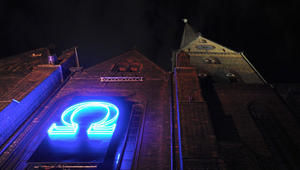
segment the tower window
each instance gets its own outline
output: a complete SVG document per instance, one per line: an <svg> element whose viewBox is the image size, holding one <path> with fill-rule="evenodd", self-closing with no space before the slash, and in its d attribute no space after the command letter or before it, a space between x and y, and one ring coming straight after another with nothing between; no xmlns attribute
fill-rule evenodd
<svg viewBox="0 0 300 170"><path fill-rule="evenodd" d="M226 73L226 77L236 77L236 75L232 73Z"/></svg>
<svg viewBox="0 0 300 170"><path fill-rule="evenodd" d="M200 39L199 42L202 43L207 43L207 41L203 39Z"/></svg>
<svg viewBox="0 0 300 170"><path fill-rule="evenodd" d="M208 74L204 72L200 72L199 74L198 72L198 77L201 82L206 81L208 79L209 75Z"/></svg>
<svg viewBox="0 0 300 170"><path fill-rule="evenodd" d="M208 58L204 58L203 61L204 63L209 64L220 64L220 61L219 60L215 58L210 57Z"/></svg>
<svg viewBox="0 0 300 170"><path fill-rule="evenodd" d="M198 73L198 77L203 78L207 77L208 75L205 73Z"/></svg>
<svg viewBox="0 0 300 170"><path fill-rule="evenodd" d="M238 81L236 74L229 72L224 75L228 78L231 83L234 83Z"/></svg>

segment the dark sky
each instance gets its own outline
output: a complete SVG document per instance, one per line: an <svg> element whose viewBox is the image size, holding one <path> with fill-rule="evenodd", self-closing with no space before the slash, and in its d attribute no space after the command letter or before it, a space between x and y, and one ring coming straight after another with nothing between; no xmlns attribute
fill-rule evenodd
<svg viewBox="0 0 300 170"><path fill-rule="evenodd" d="M122 53L134 47L166 70L170 69L171 50L178 49L183 29L182 18L188 18L191 25L205 37L225 46L237 51L243 51L250 60L269 82L300 82L300 68L297 64L300 62L297 43L300 27L300 17L297 16L300 5L299 0L288 0L277 2L273 0L200 0L196 1L182 0L151 0L147 1L137 0L126 0L93 1L89 0L79 1L56 1L52 0L46 1L42 0L34 1L11 1L1 1L0 8L0 16L1 26L0 30L1 52L0 57L10 56L18 53L45 46L55 43L58 51L78 45L81 63L86 67Z"/></svg>

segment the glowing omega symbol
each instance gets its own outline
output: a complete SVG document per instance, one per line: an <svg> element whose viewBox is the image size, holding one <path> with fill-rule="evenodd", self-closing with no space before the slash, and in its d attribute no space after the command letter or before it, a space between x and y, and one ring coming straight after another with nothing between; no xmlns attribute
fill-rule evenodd
<svg viewBox="0 0 300 170"><path fill-rule="evenodd" d="M74 122L74 117L78 114L83 113L85 112L79 112L85 109L92 108L103 108L106 110L106 114L104 118L98 122L92 123L91 124L87 130L87 134L112 134L114 131L116 126L116 122L118 118L119 114L119 109L113 104L106 102L84 102L72 106L68 108L62 113L61 118L61 122L64 124L61 126L57 126L56 123L53 123L48 130L48 134L51 135L72 135L77 133L78 129L78 123Z"/></svg>

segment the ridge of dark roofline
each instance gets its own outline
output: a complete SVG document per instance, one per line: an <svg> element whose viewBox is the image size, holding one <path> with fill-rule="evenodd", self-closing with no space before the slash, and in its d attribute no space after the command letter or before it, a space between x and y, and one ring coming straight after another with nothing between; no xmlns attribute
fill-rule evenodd
<svg viewBox="0 0 300 170"><path fill-rule="evenodd" d="M118 56L120 56L127 55L131 53L133 53L137 54L138 57L142 57L147 60L155 66L156 68L162 72L166 73L168 71L166 71L154 62L139 51L140 50L134 49L130 49L132 50L129 50L126 52Z"/></svg>
<svg viewBox="0 0 300 170"><path fill-rule="evenodd" d="M139 57L143 58L150 63L154 65L153 66L159 70L164 73L167 73L167 71L162 68L153 61L140 52L139 50L135 49L130 49L116 56L110 58L104 61L99 63L100 64L104 62L107 62L115 58L120 59L125 56L125 57L127 56L134 55L135 57Z"/></svg>

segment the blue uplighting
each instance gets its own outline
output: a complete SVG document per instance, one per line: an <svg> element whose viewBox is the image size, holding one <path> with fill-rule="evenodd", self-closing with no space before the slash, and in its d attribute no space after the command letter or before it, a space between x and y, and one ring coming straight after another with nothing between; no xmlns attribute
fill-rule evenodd
<svg viewBox="0 0 300 170"><path fill-rule="evenodd" d="M78 131L79 127L78 123L74 121L74 118L79 114L86 113L82 111L92 108L96 108L105 109L106 112L104 118L103 118L99 121L91 123L88 129L87 130L87 134L90 135L112 135L116 127L116 123L119 115L119 111L118 107L111 103L105 102L82 102L84 103L75 104L68 108L62 113L61 118L62 126L59 126L55 123L52 124L48 130L48 134L51 135L75 135ZM103 111L98 113L103 114Z"/></svg>
<svg viewBox="0 0 300 170"><path fill-rule="evenodd" d="M116 162L116 166L118 164L120 157L120 152L117 156Z"/></svg>

